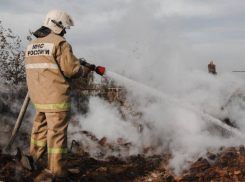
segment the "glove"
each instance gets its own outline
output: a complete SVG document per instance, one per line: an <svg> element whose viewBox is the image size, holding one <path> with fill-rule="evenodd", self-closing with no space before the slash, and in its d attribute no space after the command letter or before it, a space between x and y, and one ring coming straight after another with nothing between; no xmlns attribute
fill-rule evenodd
<svg viewBox="0 0 245 182"><path fill-rule="evenodd" d="M96 69L96 66L93 64L91 64L87 63L85 59L84 58L80 58L79 60L81 65L86 67L93 71L97 70Z"/></svg>
<svg viewBox="0 0 245 182"><path fill-rule="evenodd" d="M80 58L77 60L79 60L81 65L84 63L82 62L86 62L86 59L84 58Z"/></svg>

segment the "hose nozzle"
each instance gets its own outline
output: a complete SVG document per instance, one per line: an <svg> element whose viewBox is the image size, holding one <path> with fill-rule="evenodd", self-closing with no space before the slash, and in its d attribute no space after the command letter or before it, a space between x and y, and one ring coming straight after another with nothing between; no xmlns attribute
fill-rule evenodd
<svg viewBox="0 0 245 182"><path fill-rule="evenodd" d="M99 66L97 67L93 64L91 64L87 62L86 61L84 58L80 58L79 60L81 65L86 67L90 69L92 71L94 71L98 74L102 76L105 72L105 67Z"/></svg>
<svg viewBox="0 0 245 182"><path fill-rule="evenodd" d="M99 66L95 68L97 69L95 70L97 74L101 75L102 77L104 75L105 71L105 67Z"/></svg>

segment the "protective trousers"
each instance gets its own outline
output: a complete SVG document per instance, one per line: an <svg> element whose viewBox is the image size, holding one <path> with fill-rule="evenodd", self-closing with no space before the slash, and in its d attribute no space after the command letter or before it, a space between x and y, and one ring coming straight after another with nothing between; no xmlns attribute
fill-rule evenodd
<svg viewBox="0 0 245 182"><path fill-rule="evenodd" d="M55 177L65 177L68 175L67 162L67 130L70 118L70 112L38 112L37 110L34 122L31 138L31 142L30 153L33 158L35 162L42 158L45 153L48 152L48 169L52 171Z"/></svg>

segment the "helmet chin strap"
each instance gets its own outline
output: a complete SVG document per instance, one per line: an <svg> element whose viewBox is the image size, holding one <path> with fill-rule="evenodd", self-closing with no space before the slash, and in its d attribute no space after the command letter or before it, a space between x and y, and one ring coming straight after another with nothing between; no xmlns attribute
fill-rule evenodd
<svg viewBox="0 0 245 182"><path fill-rule="evenodd" d="M59 35L64 37L64 36L66 33L65 29L63 29Z"/></svg>
<svg viewBox="0 0 245 182"><path fill-rule="evenodd" d="M64 29L64 25L63 27L62 22L60 23L55 20L50 20L59 27L63 29Z"/></svg>

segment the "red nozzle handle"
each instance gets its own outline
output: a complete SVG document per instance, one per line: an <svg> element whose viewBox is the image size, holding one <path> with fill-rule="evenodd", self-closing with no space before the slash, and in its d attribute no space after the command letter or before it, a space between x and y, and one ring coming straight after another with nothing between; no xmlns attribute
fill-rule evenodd
<svg viewBox="0 0 245 182"><path fill-rule="evenodd" d="M96 70L95 70L97 74L101 75L102 76L105 72L105 67L100 66L96 67Z"/></svg>

